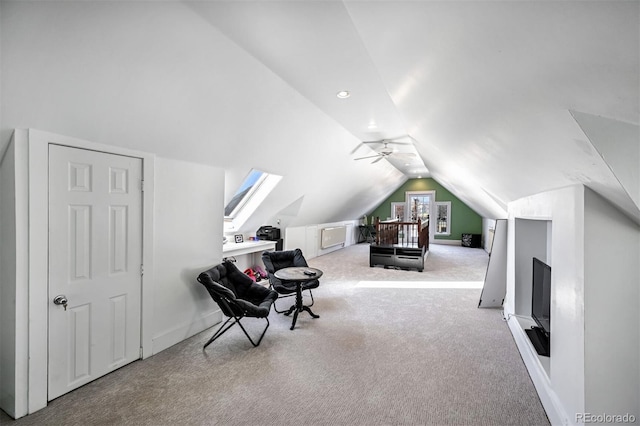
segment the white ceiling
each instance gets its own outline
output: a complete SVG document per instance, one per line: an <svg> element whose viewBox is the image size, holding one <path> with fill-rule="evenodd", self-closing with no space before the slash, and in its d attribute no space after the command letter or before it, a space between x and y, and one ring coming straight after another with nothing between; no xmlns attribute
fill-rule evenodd
<svg viewBox="0 0 640 426"><path fill-rule="evenodd" d="M283 228L344 220L370 213L408 178L425 174L420 164L405 166L407 156L393 156L370 165L375 159L355 160L375 153L381 146L361 142L404 136L413 145L392 145L401 153L413 152L435 179L485 218L505 218L509 201L572 184L585 184L599 193L640 224L640 1L523 1L333 1L329 0L247 1L46 1L0 2L2 114L0 124L0 153L15 128L34 128L224 169L228 199L252 166L284 177L246 228L249 233L264 224L280 223ZM352 92L348 100L335 97L340 89Z"/></svg>
<svg viewBox="0 0 640 426"><path fill-rule="evenodd" d="M640 1L484 1L300 1L186 2L192 9L355 136L361 141L411 135L416 146L396 146L401 150L413 150L433 177L486 217L504 217L508 202L528 195L576 183L588 184L612 201L623 199L625 191L607 162L593 159L598 153L572 113L609 118L609 123L623 122L637 130L640 113ZM410 178L426 172L404 162L395 164ZM372 154L372 144L350 150L354 158ZM640 210L636 202L621 208L640 222ZM338 99L335 94L342 89L352 92L348 99ZM628 161L626 167L640 166Z"/></svg>

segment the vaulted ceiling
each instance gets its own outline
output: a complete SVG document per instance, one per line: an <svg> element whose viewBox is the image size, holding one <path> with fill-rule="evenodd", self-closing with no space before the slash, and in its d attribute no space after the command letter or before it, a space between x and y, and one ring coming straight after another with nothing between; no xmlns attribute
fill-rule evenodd
<svg viewBox="0 0 640 426"><path fill-rule="evenodd" d="M632 155L623 169L640 168L637 127L640 115L640 3L636 1L406 1L321 1L267 2L189 2L194 10L361 140L372 140L408 134L415 140L415 149L433 177L486 217L503 217L509 200L576 183L591 185L639 221L637 191L632 198L624 195L639 189L621 186L619 180L577 118L587 121L603 118L595 127L632 126L626 139L610 141L614 149ZM397 165L409 178L425 172L421 169ZM346 99L337 99L336 92L347 89L352 95Z"/></svg>
<svg viewBox="0 0 640 426"><path fill-rule="evenodd" d="M2 103L0 148L5 145L13 128L29 127L225 168L228 199L251 167L260 167L285 177L246 228L250 231L281 218L285 227L356 218L371 211L408 178L428 173L484 217L506 217L507 203L522 197L577 183L590 186L640 224L640 1L428 1L311 1L95 1L0 2ZM392 146L402 152L415 154L416 165L403 156L401 162L355 160L373 154L382 146L360 142L403 136L413 144ZM352 96L340 100L335 93L347 89Z"/></svg>

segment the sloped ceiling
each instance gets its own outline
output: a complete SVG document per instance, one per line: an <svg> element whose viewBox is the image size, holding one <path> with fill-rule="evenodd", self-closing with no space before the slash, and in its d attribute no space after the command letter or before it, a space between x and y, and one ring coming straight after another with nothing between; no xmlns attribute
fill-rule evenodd
<svg viewBox="0 0 640 426"><path fill-rule="evenodd" d="M2 105L0 152L13 128L34 128L225 168L227 192L231 195L251 167L260 167L285 177L246 228L247 233L281 218L283 227L357 218L372 210L408 178L384 160L374 164L353 159L374 152L360 141L411 135L416 151L433 177L486 218L504 218L509 201L578 182L589 185L640 223L637 191L634 156L611 155L620 148L637 147L640 110L640 1L248 1L142 2L134 1L37 1L0 3ZM611 122L625 140L608 137ZM346 89L353 95L343 101L334 95Z"/></svg>
<svg viewBox="0 0 640 426"><path fill-rule="evenodd" d="M432 176L485 217L505 217L507 203L522 197L579 182L590 185L640 223L638 203L620 205L621 186L606 161L594 161L592 144L570 111L600 116L628 124L637 141L640 112L640 1L411 1L201 2L189 3L194 10L361 140L409 134L416 140L416 148ZM337 90L351 90L352 96L344 101L334 97ZM378 126L374 133L367 127L372 121Z"/></svg>
<svg viewBox="0 0 640 426"><path fill-rule="evenodd" d="M2 106L0 152L4 149L14 128L32 128L96 142L153 153L161 157L207 164L224 169L227 202L252 167L284 177L276 188L239 232L251 235L262 225L300 226L355 219L370 211L407 179L385 160L375 164L353 161L351 152L361 144L356 137L263 64L232 41L182 2L98 1L48 1L4 2L0 4ZM176 205L176 209L188 210L194 207Z"/></svg>

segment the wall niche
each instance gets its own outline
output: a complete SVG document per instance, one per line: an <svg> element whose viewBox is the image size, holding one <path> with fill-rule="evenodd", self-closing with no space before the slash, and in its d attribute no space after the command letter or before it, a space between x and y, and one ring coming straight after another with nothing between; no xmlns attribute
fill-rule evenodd
<svg viewBox="0 0 640 426"><path fill-rule="evenodd" d="M574 424L583 422L585 413L603 413L640 419L640 334L637 327L640 322L640 270L640 226L598 193L581 185L573 185L526 197L509 203L507 262L507 289L504 305L505 318L543 405L552 424ZM534 325L531 314L533 256L551 266L550 357L539 356L524 330Z"/></svg>
<svg viewBox="0 0 640 426"><path fill-rule="evenodd" d="M524 331L536 325L531 315L532 299L533 258L535 257L551 267L552 225L552 220L515 218L515 254L514 258L515 286L515 295L514 306L517 320ZM550 357L538 356L539 361L547 376L550 377ZM532 344L531 349L535 351Z"/></svg>

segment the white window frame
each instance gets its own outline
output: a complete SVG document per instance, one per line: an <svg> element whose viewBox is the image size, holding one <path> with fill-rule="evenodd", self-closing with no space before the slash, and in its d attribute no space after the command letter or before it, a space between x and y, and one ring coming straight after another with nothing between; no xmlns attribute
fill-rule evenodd
<svg viewBox="0 0 640 426"><path fill-rule="evenodd" d="M224 233L237 232L258 208L280 181L282 176L269 173L262 170L253 168L243 180L243 184L253 171L260 171L262 174L256 183L252 186L251 190L246 193L238 204L232 211L230 215L224 217Z"/></svg>
<svg viewBox="0 0 640 426"><path fill-rule="evenodd" d="M398 219L398 216L399 216L399 220L400 222L404 222L405 220L405 216L406 202L391 202L391 211L390 220L394 220ZM402 207L402 215L399 215L397 215L397 207Z"/></svg>
<svg viewBox="0 0 640 426"><path fill-rule="evenodd" d="M250 200L253 195L257 192L266 179L269 174L258 169L251 169L249 173L245 177L240 187L241 189L249 177L255 171L261 174L257 181L253 184L248 192L247 192L230 213L229 215L224 215L225 220L231 220L236 217ZM239 193L240 189L238 189L234 194L227 205L225 205L225 211L228 205Z"/></svg>
<svg viewBox="0 0 640 426"><path fill-rule="evenodd" d="M430 242L434 242L435 232L435 222L433 219L435 215L436 191L434 190L424 190L420 191L406 191L405 194L405 221L409 222L411 219L410 215L411 213L411 209L410 200L412 196L430 196L429 209L429 238Z"/></svg>
<svg viewBox="0 0 640 426"><path fill-rule="evenodd" d="M436 221L435 226L435 231L436 235L444 235L448 236L451 235L451 201L440 201L435 203L436 208L434 217ZM446 225L447 232L438 232L439 224L439 219L438 215L440 206L447 206Z"/></svg>

